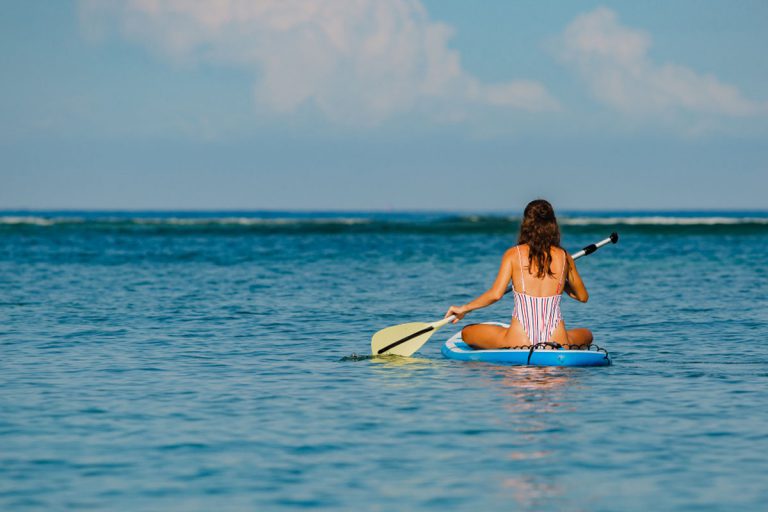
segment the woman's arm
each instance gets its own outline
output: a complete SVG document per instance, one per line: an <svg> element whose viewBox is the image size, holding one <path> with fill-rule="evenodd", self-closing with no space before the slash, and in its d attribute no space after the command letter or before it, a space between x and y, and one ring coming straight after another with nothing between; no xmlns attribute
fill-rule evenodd
<svg viewBox="0 0 768 512"><path fill-rule="evenodd" d="M462 306L450 306L444 317L455 315L456 319L452 323L456 323L471 311L491 305L501 299L504 295L507 286L512 277L512 248L505 252L496 278L492 286L482 294L470 302Z"/></svg>
<svg viewBox="0 0 768 512"><path fill-rule="evenodd" d="M575 262L571 256L567 254L568 268L569 266L567 279L565 283L564 290L567 294L569 296L581 302L588 302L589 295L576 267Z"/></svg>

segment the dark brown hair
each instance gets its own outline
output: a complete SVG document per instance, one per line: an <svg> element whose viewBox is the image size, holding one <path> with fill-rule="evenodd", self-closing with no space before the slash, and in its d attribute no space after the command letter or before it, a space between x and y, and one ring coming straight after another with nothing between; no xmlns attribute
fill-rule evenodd
<svg viewBox="0 0 768 512"><path fill-rule="evenodd" d="M554 277L551 267L552 258L550 252L551 246L560 247L560 233L553 207L547 200L538 199L531 202L526 206L521 223L518 244L529 244L529 271L533 270L535 260L536 278L542 278L546 275Z"/></svg>

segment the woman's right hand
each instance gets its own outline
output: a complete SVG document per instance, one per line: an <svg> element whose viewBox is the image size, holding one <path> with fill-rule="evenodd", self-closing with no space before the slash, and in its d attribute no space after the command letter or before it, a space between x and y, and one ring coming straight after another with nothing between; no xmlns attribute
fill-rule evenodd
<svg viewBox="0 0 768 512"><path fill-rule="evenodd" d="M457 306L451 305L443 318L446 318L452 315L456 317L452 322L454 324L461 320L468 312L467 308L464 306Z"/></svg>

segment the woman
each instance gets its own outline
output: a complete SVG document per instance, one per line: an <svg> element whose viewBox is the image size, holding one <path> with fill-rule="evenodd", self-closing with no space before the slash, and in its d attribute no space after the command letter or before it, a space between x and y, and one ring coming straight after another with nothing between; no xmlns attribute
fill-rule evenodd
<svg viewBox="0 0 768 512"><path fill-rule="evenodd" d="M496 280L490 289L472 301L462 306L451 306L445 316L456 315L454 323L463 318L468 312L488 306L502 298L511 279L514 289L514 310L511 323L508 328L496 325L482 324L469 325L462 330L462 340L476 349L496 349L523 346L545 342L554 342L566 348L574 348L591 344L593 336L590 330L583 328L566 330L560 308L561 295L564 290L570 297L582 302L587 302L588 294L572 258L560 246L560 233L554 211L550 203L542 199L531 201L526 207L521 223L518 245L507 250L504 254Z"/></svg>

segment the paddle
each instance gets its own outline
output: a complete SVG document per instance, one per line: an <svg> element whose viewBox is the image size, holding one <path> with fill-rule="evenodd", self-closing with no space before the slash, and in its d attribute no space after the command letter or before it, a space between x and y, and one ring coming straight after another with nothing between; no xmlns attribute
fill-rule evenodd
<svg viewBox="0 0 768 512"><path fill-rule="evenodd" d="M456 318L452 315L438 321L430 323L415 322L402 324L385 328L374 334L371 341L372 355L390 355L409 356L416 352L439 329ZM618 235L615 231L607 238L599 242L587 246L572 255L574 260L594 252L601 247L611 243L615 244L618 240ZM509 293L513 288L510 283L504 293Z"/></svg>

